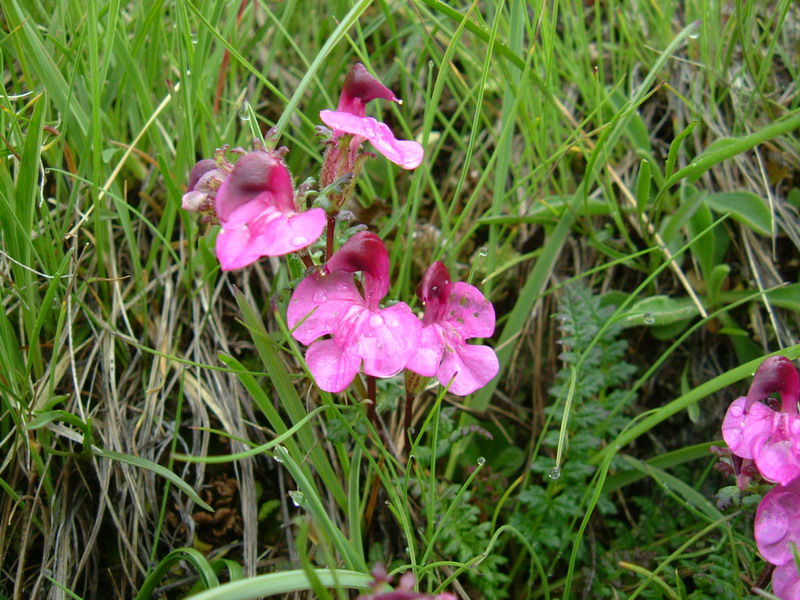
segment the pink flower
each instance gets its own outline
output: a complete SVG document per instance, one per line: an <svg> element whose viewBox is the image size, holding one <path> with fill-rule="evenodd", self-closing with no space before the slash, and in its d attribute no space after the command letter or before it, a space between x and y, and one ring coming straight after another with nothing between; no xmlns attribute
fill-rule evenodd
<svg viewBox="0 0 800 600"><path fill-rule="evenodd" d="M318 386L327 392L341 392L352 382L362 364L366 374L383 378L390 377L400 372L419 345L421 325L408 306L402 302L386 308L380 308L379 302L389 290L389 257L383 242L372 232L360 232L355 235L336 252L320 271L308 276L299 284L290 301L287 313L288 323L296 339L307 345L306 360ZM361 286L363 295L356 283L354 272L362 272ZM332 337L319 340L328 334Z"/></svg>
<svg viewBox="0 0 800 600"><path fill-rule="evenodd" d="M725 416L722 427L723 438L735 455L745 459L753 459L760 473L765 479L785 485L800 475L800 419L797 404L800 393L800 377L794 365L785 357L777 356L766 359L758 369L746 397L740 397L731 404ZM776 391L781 393L780 411L760 401Z"/></svg>
<svg viewBox="0 0 800 600"><path fill-rule="evenodd" d="M402 575L395 590L386 589L391 582L392 578L388 576L385 568L380 564L375 566L371 572L374 578L372 585L372 593L358 596L356 600L457 600L456 596L448 593L444 593L436 595L427 594L414 591L414 587L416 582L414 574L409 571Z"/></svg>
<svg viewBox="0 0 800 600"><path fill-rule="evenodd" d="M378 98L399 102L392 92L369 74L361 63L355 65L347 75L336 111L324 110L320 112L320 117L325 124L332 128L336 137L349 134L354 136L350 146L351 154L366 140L370 141L375 149L391 161L406 169L414 169L421 163L424 153L421 145L413 141L397 140L388 126L371 117L365 117L365 103Z"/></svg>
<svg viewBox="0 0 800 600"><path fill-rule="evenodd" d="M217 255L223 270L239 269L251 264L263 256L278 256L294 252L311 244L320 236L327 222L323 209L316 208L299 213L295 204L292 178L286 166L278 156L262 151L255 151L246 154L239 159L217 192L215 202L215 209L222 228L217 237L216 246Z"/></svg>
<svg viewBox="0 0 800 600"><path fill-rule="evenodd" d="M773 588L773 594L782 600L800 600L800 577L797 566L794 560L790 560L782 565L776 567L773 572L772 576Z"/></svg>
<svg viewBox="0 0 800 600"><path fill-rule="evenodd" d="M487 346L466 344L468 339L489 337L493 334L495 325L495 313L492 305L474 286L461 282L451 283L449 272L443 263L436 261L429 267L417 289L417 294L425 307L421 342L418 350L407 365L408 369L424 376L436 376L441 384L446 386L451 382L449 391L457 395L467 395L482 387L497 374L499 367L498 359L493 349Z"/></svg>
<svg viewBox="0 0 800 600"><path fill-rule="evenodd" d="M766 560L775 565L782 565L788 562L793 562L791 544L800 545L800 479L795 479L787 485L777 485L764 496L757 509L754 527L754 535L759 551Z"/></svg>

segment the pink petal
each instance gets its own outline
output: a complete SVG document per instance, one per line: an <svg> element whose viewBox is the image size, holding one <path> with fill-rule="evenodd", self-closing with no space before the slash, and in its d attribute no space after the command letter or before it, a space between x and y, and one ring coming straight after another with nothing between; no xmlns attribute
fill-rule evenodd
<svg viewBox="0 0 800 600"><path fill-rule="evenodd" d="M324 335L331 334L338 328L352 307L363 308L363 300L353 281L353 275L342 271L338 271L328 275L314 274L305 278L297 287L290 300L287 312L287 322L297 340L304 344L309 344L316 339ZM302 321L301 326L296 325Z"/></svg>
<svg viewBox="0 0 800 600"><path fill-rule="evenodd" d="M422 334L418 350L407 363L406 368L414 372L427 377L433 377L437 372L441 362L445 347L440 326L436 324L431 324L422 328Z"/></svg>
<svg viewBox="0 0 800 600"><path fill-rule="evenodd" d="M446 266L441 261L434 261L425 272L416 290L417 296L425 307L423 322L426 326L441 319L445 311L445 307L450 296L452 284L449 272Z"/></svg>
<svg viewBox="0 0 800 600"><path fill-rule="evenodd" d="M406 304L399 303L385 309L365 311L357 327L353 330L351 343L355 343L356 348L355 352L364 360L364 373L378 377L390 377L400 372L417 349L421 334L421 323Z"/></svg>
<svg viewBox="0 0 800 600"><path fill-rule="evenodd" d="M499 371L499 363L494 350L487 346L462 343L450 349L445 350L442 362L438 371L437 376L440 383L445 386L453 380L448 391L456 395L465 396L481 388L489 382Z"/></svg>
<svg viewBox="0 0 800 600"><path fill-rule="evenodd" d="M261 256L279 256L291 253L308 246L318 239L326 225L326 218L324 210L320 208L314 208L302 213L282 213L275 219L259 219L250 227L254 234L253 241L254 246Z"/></svg>
<svg viewBox="0 0 800 600"><path fill-rule="evenodd" d="M209 159L203 159L194 165L190 173L187 185L187 192L191 192L195 187L203 175L205 175L211 171L218 170L218 166L215 160Z"/></svg>
<svg viewBox="0 0 800 600"><path fill-rule="evenodd" d="M763 399L776 392L781 393L783 407L782 411L797 414L797 404L800 393L800 375L792 362L782 356L774 356L767 359L759 366L747 395L747 404L750 405L759 400Z"/></svg>
<svg viewBox="0 0 800 600"><path fill-rule="evenodd" d="M285 165L275 156L263 151L255 151L242 156L236 163L232 171L218 190L216 198L216 211L223 225L239 207L259 197L259 201L275 208L282 212L295 212L294 191L291 176Z"/></svg>
<svg viewBox="0 0 800 600"><path fill-rule="evenodd" d="M364 116L364 105L369 101L380 98L392 101L399 101L392 92L371 75L361 63L357 63L351 69L345 78L337 110L347 112L359 116Z"/></svg>
<svg viewBox="0 0 800 600"><path fill-rule="evenodd" d="M251 242L250 230L244 225L234 229L221 229L216 240L216 251L219 262L223 271L235 270L249 265L257 261L261 256L259 253L255 252Z"/></svg>
<svg viewBox="0 0 800 600"><path fill-rule="evenodd" d="M765 495L758 507L754 524L754 535L759 551L766 560L775 565L780 565L793 560L791 544L800 544L800 480L796 479L786 486L776 486Z"/></svg>
<svg viewBox="0 0 800 600"><path fill-rule="evenodd" d="M338 344L335 339L318 340L310 345L306 353L306 361L318 387L325 391L332 393L340 392L349 386L358 372L361 361L359 357L352 352L352 348Z"/></svg>
<svg viewBox="0 0 800 600"><path fill-rule="evenodd" d="M800 600L800 577L797 566L793 560L791 560L775 568L772 575L773 589L773 593L782 600Z"/></svg>
<svg viewBox="0 0 800 600"><path fill-rule="evenodd" d="M723 420L722 429L723 438L733 453L743 458L753 459L753 443L764 439L772 430L775 412L762 403L756 403L751 406L749 412L745 414L744 409L746 402L746 397L740 397L730 405Z"/></svg>
<svg viewBox="0 0 800 600"><path fill-rule="evenodd" d="M311 244L318 238L325 226L326 220L324 211L318 207L304 213L283 213L261 201L259 197L237 208L225 223L217 238L216 247L217 255L223 270L233 270L249 265L264 256L280 256L296 251Z"/></svg>
<svg viewBox="0 0 800 600"><path fill-rule="evenodd" d="M785 485L800 475L800 417L783 413L775 413L772 430L768 434L754 440L752 447L753 457L760 473L765 479Z"/></svg>
<svg viewBox="0 0 800 600"><path fill-rule="evenodd" d="M415 169L422 161L424 153L421 145L416 142L397 140L388 126L370 117L363 117L344 112L324 110L319 113L322 121L338 133L346 133L367 138L379 152L391 161L406 169Z"/></svg>
<svg viewBox="0 0 800 600"><path fill-rule="evenodd" d="M390 285L389 276L390 266L388 252L383 242L376 234L366 231L357 233L344 244L328 261L325 266L326 272L344 271L350 273L363 272L363 286L366 305L372 309L377 309L379 301L387 294Z"/></svg>
<svg viewBox="0 0 800 600"><path fill-rule="evenodd" d="M454 284L441 319L450 325L465 339L478 337L483 338L489 337L493 334L495 325L495 314L493 306L475 286L462 282L458 282Z"/></svg>

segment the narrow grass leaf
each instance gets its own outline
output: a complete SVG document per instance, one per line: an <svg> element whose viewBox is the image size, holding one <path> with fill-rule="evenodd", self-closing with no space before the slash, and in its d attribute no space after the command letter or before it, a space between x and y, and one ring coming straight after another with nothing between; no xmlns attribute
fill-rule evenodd
<svg viewBox="0 0 800 600"><path fill-rule="evenodd" d="M187 495L197 504L209 512L215 512L213 508L204 501L200 497L191 487L173 472L158 464L143 458L125 454L92 446L91 449L92 453L98 456L130 465L139 468L145 469L153 472L167 479Z"/></svg>

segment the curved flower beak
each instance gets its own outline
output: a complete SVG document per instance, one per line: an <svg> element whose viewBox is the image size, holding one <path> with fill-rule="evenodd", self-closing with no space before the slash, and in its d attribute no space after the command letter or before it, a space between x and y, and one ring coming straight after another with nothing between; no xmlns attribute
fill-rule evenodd
<svg viewBox="0 0 800 600"><path fill-rule="evenodd" d="M364 275L364 293L367 304L370 308L377 308L379 301L387 294L389 287L389 272L390 268L388 252L383 242L376 234L367 231L363 231L356 234L337 251L325 265L325 270L329 273L340 271L351 273L361 271Z"/></svg>
<svg viewBox="0 0 800 600"><path fill-rule="evenodd" d="M362 63L357 63L351 69L345 79L339 101L337 111L349 113L361 117L365 116L365 106L369 101L380 98L390 101L401 102L391 91L369 73Z"/></svg>

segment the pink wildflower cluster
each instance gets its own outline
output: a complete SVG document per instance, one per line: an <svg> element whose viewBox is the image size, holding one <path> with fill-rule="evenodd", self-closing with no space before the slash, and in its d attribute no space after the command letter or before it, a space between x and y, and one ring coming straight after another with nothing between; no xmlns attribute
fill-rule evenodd
<svg viewBox="0 0 800 600"><path fill-rule="evenodd" d="M382 303L390 289L389 253L380 237L367 231L357 232L334 253L336 216L353 191L354 181L369 154L361 150L367 141L381 154L404 169L415 169L423 160L423 148L415 141L397 140L388 126L366 115L366 105L377 98L400 103L393 93L358 64L347 75L336 111L322 110L319 118L327 125L327 147L320 178L320 195L327 194L326 208L302 206L306 193L298 193L284 158L286 148L273 151L260 147L251 152L224 147L217 151L215 158L202 160L193 167L182 203L184 210L201 213L205 221L221 225L216 241L216 253L223 271L244 268L263 257L287 255L309 247L327 230L323 264L317 266L307 252L301 254L309 273L297 286L288 306L287 319L295 338L307 346L306 362L319 388L329 392L342 392L362 370L368 377L389 378L407 369L424 377L435 377L454 394L467 395L483 386L499 372L497 356L488 346L468 344L467 339L491 337L495 324L494 309L475 286L452 281L445 265L436 261L425 274L416 292L425 310L421 319L403 302ZM235 162L228 161L230 155L239 156Z"/></svg>
<svg viewBox="0 0 800 600"><path fill-rule="evenodd" d="M365 374L383 378L395 375L405 368L424 376L436 376L442 385L450 385L450 391L458 395L467 395L484 386L498 372L499 364L494 350L485 346L467 344L468 338L492 336L496 319L493 307L474 286L463 283L452 284L449 273L443 263L435 262L426 272L417 292L425 308L423 320L419 320L405 303L399 302L382 309L379 304L389 290L389 257L383 242L373 233L359 232L343 245L320 270L306 277L296 289L290 301L287 316L295 338L309 346L305 359L319 387L327 392L340 392L350 385L363 364ZM356 285L355 272L362 272L361 285Z"/></svg>
<svg viewBox="0 0 800 600"><path fill-rule="evenodd" d="M729 407L722 425L723 438L732 452L739 486L743 489L753 476L759 475L768 481L778 484L764 496L757 510L754 528L754 535L759 551L765 559L776 567L773 573L773 592L782 600L800 600L800 574L794 560L792 548L800 546L800 416L798 412L798 400L800 396L800 376L794 365L785 357L775 356L765 360L757 370L747 395L736 399ZM770 396L777 393L781 395L779 401Z"/></svg>

